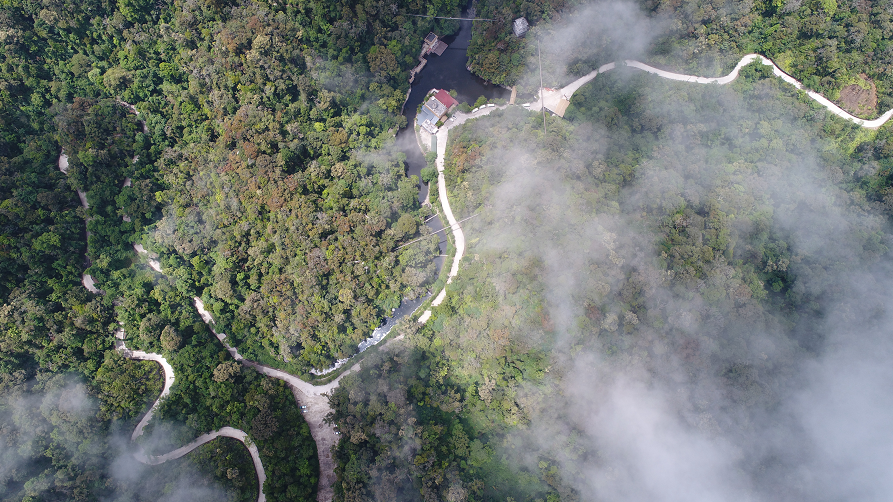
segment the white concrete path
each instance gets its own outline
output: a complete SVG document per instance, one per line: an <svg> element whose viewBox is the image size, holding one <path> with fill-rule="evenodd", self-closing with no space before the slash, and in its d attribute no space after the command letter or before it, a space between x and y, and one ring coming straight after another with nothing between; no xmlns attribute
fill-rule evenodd
<svg viewBox="0 0 893 502"><path fill-rule="evenodd" d="M205 308L202 300L197 297L193 297L194 304L201 317L232 356L236 360L255 368L260 372L264 374L284 381L301 391L308 396L320 396L332 390L338 386L338 383L343 376L359 369L359 365L356 365L343 373L337 378L328 384L320 385L312 385L295 376L280 370L272 368L246 359L238 353L237 349L229 345L225 340L227 335L223 333L218 333L214 328L215 322L210 314Z"/></svg>
<svg viewBox="0 0 893 502"><path fill-rule="evenodd" d="M150 268L151 268L157 272L162 273L162 270L160 266L160 262L150 254L148 252L141 244L134 244L133 246L135 250L138 254L147 254L147 262Z"/></svg>
<svg viewBox="0 0 893 502"><path fill-rule="evenodd" d="M164 386L161 393L147 413L140 421L135 428L131 436L131 440L134 440L142 435L145 427L153 417L154 413L161 401L169 395L172 386L175 380L174 371L172 367L162 355L154 353L147 353L143 351L127 349L124 340L124 330L120 327L115 333L116 339L116 349L126 357L131 359L153 361L159 363L163 369L164 377Z"/></svg>
<svg viewBox="0 0 893 502"><path fill-rule="evenodd" d="M487 115L495 110L504 108L508 105L500 106L484 106L476 109L469 113L458 112L443 125L436 133L437 143L437 151L436 166L438 170L438 191L443 211L447 218L448 225L453 232L456 250L447 279L447 285L451 283L453 279L458 273L460 263L465 251L465 236L453 213L449 203L444 171L446 148L448 140L449 130L463 124L468 120ZM445 285L432 302L431 307L439 306L445 299L447 293ZM418 318L418 323L423 324L430 319L432 312L429 308Z"/></svg>
<svg viewBox="0 0 893 502"><path fill-rule="evenodd" d="M246 359L232 346L226 341L227 335L216 330L213 317L199 297L193 297L194 306L202 319L234 359L239 362L254 369L263 374L283 381L290 385L298 405L302 406L302 412L317 445L318 457L320 465L320 474L317 492L317 502L330 502L333 498L333 483L335 482L334 463L330 449L338 442L334 427L326 423L324 419L332 411L328 401L327 393L338 387L343 376L358 370L360 366L357 364L345 371L330 383L323 385L313 385L289 373ZM147 255L149 266L158 272L163 273L159 262L140 244L134 244L134 248L137 253Z"/></svg>
<svg viewBox="0 0 893 502"><path fill-rule="evenodd" d="M58 163L59 169L62 173L67 175L69 166L68 156L64 153L64 149L59 158Z"/></svg>
<svg viewBox="0 0 893 502"><path fill-rule="evenodd" d="M237 349L226 342L227 335L214 329L215 322L211 314L206 310L202 300L194 296L194 305L203 320L235 360L258 371L263 374L286 382L291 388L296 401L302 408L304 418L310 428L311 434L317 445L317 452L320 468L317 496L317 502L331 502L334 494L333 486L336 479L334 471L335 463L331 454L332 448L338 442L335 428L325 422L325 418L332 410L326 394L339 386L342 377L360 368L359 362L326 385L312 385L289 373L248 360L239 354Z"/></svg>
<svg viewBox="0 0 893 502"><path fill-rule="evenodd" d="M119 99L115 99L119 104L127 108L138 117L142 114L137 110L135 106L124 101ZM142 125L143 133L148 134L148 128L144 120L141 119ZM134 157L134 163L138 158L139 157Z"/></svg>
<svg viewBox="0 0 893 502"><path fill-rule="evenodd" d="M93 278L88 274L82 274L82 283L89 292L96 294L100 294L103 292L96 287ZM63 150L60 154L58 161L58 166L60 171L67 176L69 165L68 157ZM80 200L85 210L89 208L89 205L86 197L86 193L80 190L76 190ZM89 229L86 233L88 240L91 234L90 235Z"/></svg>
<svg viewBox="0 0 893 502"><path fill-rule="evenodd" d="M443 172L449 130L471 118L486 115L493 111L504 107L483 106L468 114L458 113L436 132L437 150L438 188L443 209L455 238L456 253L448 275L447 284L458 274L458 268L465 251L465 237L453 214L448 199L448 194ZM703 77L674 73L658 69L637 61L629 60L624 61L624 65L654 74L663 78L693 83L725 85L735 80L743 67L756 60L773 68L773 73L798 89L803 89L803 84L781 70L769 59L757 54L750 54L743 57L728 75L721 77ZM562 98L569 101L575 92L598 75L617 68L616 62L606 64L560 89L541 89L537 101L522 105L532 111L539 111L544 107L551 110L559 109ZM893 117L893 108L874 120L866 120L855 117L817 93L806 90L808 96L822 105L833 114L869 129L876 129ZM446 286L433 300L431 306L435 307L441 304L446 297ZM430 319L432 312L429 308L419 317L418 322L424 324Z"/></svg>
<svg viewBox="0 0 893 502"><path fill-rule="evenodd" d="M740 69L758 59L763 64L772 67L775 75L798 89L804 90L802 83L787 74L777 67L769 58L756 54L748 54L742 58L732 71L728 75L721 77L701 77L675 73L657 69L639 61L631 60L624 61L625 66L635 68L667 79L702 84L712 84L725 85L735 80L738 76ZM547 109L555 110L562 98L569 100L576 91L585 84L594 79L597 74L616 68L615 63L609 63L569 84L560 90L541 90L539 99L535 102L523 105L535 111L539 111L544 105ZM816 92L806 90L806 94L833 114L847 120L869 129L877 129L893 117L893 109L886 112L876 119L870 120L861 119L852 115Z"/></svg>
<svg viewBox="0 0 893 502"><path fill-rule="evenodd" d="M222 436L237 439L245 445L251 455L258 481L258 502L265 502L266 498L263 491L266 475L256 446L244 431L230 427L225 427L220 430L205 434L188 444L171 452L158 456L148 456L140 446L134 457L139 461L148 465L157 465L170 460L182 457L200 446ZM131 442L142 435L145 427L152 418L161 401L169 395L175 379L173 368L165 358L160 354L128 349L125 343L125 333L122 327L114 332L116 340L115 347L123 356L131 359L153 361L161 365L164 375L164 386L159 396L137 425L131 435ZM92 275L82 274L82 283L91 293L102 293L96 288ZM60 171L67 175L69 164L67 155L62 152L59 157L58 164ZM84 208L89 208L85 192L79 190L78 194ZM157 271L161 271L159 261L149 258L149 265ZM134 247L138 253L147 253L141 244L135 244ZM127 178L124 186L129 186L131 179ZM133 105L127 105L134 111ZM144 132L146 127L143 122Z"/></svg>
<svg viewBox="0 0 893 502"><path fill-rule="evenodd" d="M91 275L87 274L82 274L82 283L89 292L96 294L102 294L102 291L95 287L95 282Z"/></svg>
<svg viewBox="0 0 893 502"><path fill-rule="evenodd" d="M163 455L155 456L147 455L141 446L134 454L134 458L147 465L157 465L173 459L181 458L193 450L221 436L237 439L245 445L251 455L257 476L259 489L258 502L265 502L266 498L263 492L263 486L266 479L265 471L256 446L244 431L230 427L224 427L219 430L204 434L188 444ZM116 349L126 357L131 359L153 361L161 365L164 375L164 387L159 396L132 432L131 441L135 440L143 434L145 427L152 418L162 399L168 396L175 379L173 368L162 355L154 353L128 349L124 343L125 334L123 329L119 328L115 333L116 340Z"/></svg>

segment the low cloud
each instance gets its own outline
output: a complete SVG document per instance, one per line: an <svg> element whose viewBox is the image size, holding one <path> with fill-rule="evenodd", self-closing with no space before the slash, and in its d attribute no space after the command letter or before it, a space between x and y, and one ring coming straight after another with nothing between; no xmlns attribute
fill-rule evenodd
<svg viewBox="0 0 893 502"><path fill-rule="evenodd" d="M520 84L523 89L532 90L539 88L539 66L542 62L545 87L561 87L604 64L625 59L641 59L655 40L669 29L670 21L665 16L646 13L639 5L632 2L616 1L591 3L562 13L560 18L556 18L548 25L542 24L535 27L526 35L533 49L527 65L528 71ZM538 39L540 55L536 53Z"/></svg>
<svg viewBox="0 0 893 502"><path fill-rule="evenodd" d="M103 481L105 489L89 494L107 502L152 499L170 501L223 501L232 498L226 489L202 473L186 460L178 460L156 466L146 466L133 457L136 445L130 441L130 429L124 430L125 423L116 421L106 425L97 418L98 404L81 381L65 374L44 376L4 388L0 398L0 494L5 500L23 497L58 497L70 492L72 486L88 486L95 489L97 485L85 484L71 476L72 469L80 475ZM181 445L173 445L172 426L162 426L147 442L150 446L173 449ZM50 456L53 467L47 468Z"/></svg>
<svg viewBox="0 0 893 502"><path fill-rule="evenodd" d="M572 135L559 123L551 122L550 139L567 148L534 150L510 137L484 161L492 185L487 215L469 224L468 236L487 236L469 252L506 253L538 263L549 320L557 336L554 355L561 377L550 381L561 391L551 394L511 442L530 446L525 453L502 452L532 470L542 469L543 457L560 464L563 478L585 500L641 501L724 500L888 500L893 488L884 471L893 459L891 368L891 278L885 215L842 189L843 174L821 141L795 121L798 109L772 110L780 104L770 80L756 83L766 100L747 100L730 88L710 89L683 100L674 99L675 88L660 82L638 88L655 119L663 122L661 148L649 153L621 192L614 210L596 200L610 185L587 186L612 159L614 132L579 123ZM660 225L670 225L682 235L710 234L721 219L736 244L728 256L714 256L700 276L677 277L662 265ZM756 296L774 286L757 281L763 267L784 270L793 281L784 295L764 300ZM724 157L701 141L710 135L744 151ZM761 157L743 159L756 143L775 136L786 148L766 144ZM534 329L512 334L532 346L543 343L541 331ZM747 247L762 232L769 236L760 249ZM751 276L739 258L758 265ZM696 112L690 100L710 101ZM665 214L665 221L656 221L647 214ZM633 71L615 77L627 83ZM492 120L471 127L492 128ZM463 178L476 187L473 173ZM501 120L518 120L508 112Z"/></svg>

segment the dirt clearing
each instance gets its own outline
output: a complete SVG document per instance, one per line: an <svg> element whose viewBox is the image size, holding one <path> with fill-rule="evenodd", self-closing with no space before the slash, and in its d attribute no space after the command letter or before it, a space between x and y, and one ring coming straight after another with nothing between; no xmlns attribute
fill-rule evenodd
<svg viewBox="0 0 893 502"><path fill-rule="evenodd" d="M876 87L873 81L865 74L860 74L859 77L867 84L867 88L857 84L852 84L844 87L840 93L840 104L843 109L859 117L870 118L877 114L877 100Z"/></svg>

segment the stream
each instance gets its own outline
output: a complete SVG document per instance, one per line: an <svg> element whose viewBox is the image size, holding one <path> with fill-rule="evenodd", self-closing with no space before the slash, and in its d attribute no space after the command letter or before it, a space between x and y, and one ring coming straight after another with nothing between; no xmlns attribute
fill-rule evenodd
<svg viewBox="0 0 893 502"><path fill-rule="evenodd" d="M399 150L406 155L406 175L419 177L419 202L425 204L428 198L428 186L421 181L421 171L427 164L415 132L415 120L418 107L431 89L456 90L456 100L472 105L481 96L491 99L502 98L508 99L511 92L505 88L489 83L467 71L467 53L472 34L472 21L460 21L459 32L442 38L449 46L440 57L432 53L427 56L428 63L422 71L416 76L403 110L408 125L396 134L396 144ZM413 313L429 297L423 297L412 300L405 299L370 336L358 345L358 354L379 343L402 318ZM424 222L433 234L438 231L440 255L434 258L438 275L441 271L447 251L447 232L440 232L445 227L439 216L435 215ZM332 367L310 371L316 375L324 375L336 370L349 362L351 358L339 359ZM471 17L468 5L462 13L462 17Z"/></svg>
<svg viewBox="0 0 893 502"><path fill-rule="evenodd" d="M466 52L471 41L472 21L460 21L459 32L442 38L449 46L441 56L431 54L427 56L428 63L415 79L408 99L403 110L408 125L397 133L397 146L407 157L407 176L415 175L420 177L420 172L426 165L425 158L419 148L415 133L415 121L418 106L422 103L429 90L434 89L454 90L458 93L455 100L473 105L478 98L483 96L489 99L503 98L509 99L511 92L497 85L489 83L467 71L468 58ZM420 181L419 188L419 201L423 203L428 198L428 187ZM463 11L461 17L470 17L468 5Z"/></svg>

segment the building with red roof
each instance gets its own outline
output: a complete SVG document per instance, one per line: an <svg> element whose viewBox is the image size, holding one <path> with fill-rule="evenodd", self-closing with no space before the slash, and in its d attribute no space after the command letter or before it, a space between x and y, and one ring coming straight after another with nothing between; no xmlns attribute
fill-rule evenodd
<svg viewBox="0 0 893 502"><path fill-rule="evenodd" d="M449 111L459 103L445 90L440 90L432 89L429 93L430 96L421 108L416 118L418 125L432 133L436 131L437 123L443 120Z"/></svg>
<svg viewBox="0 0 893 502"><path fill-rule="evenodd" d="M454 106L458 105L458 101L453 98L446 90L441 89L433 96L445 106L446 110L450 110Z"/></svg>

